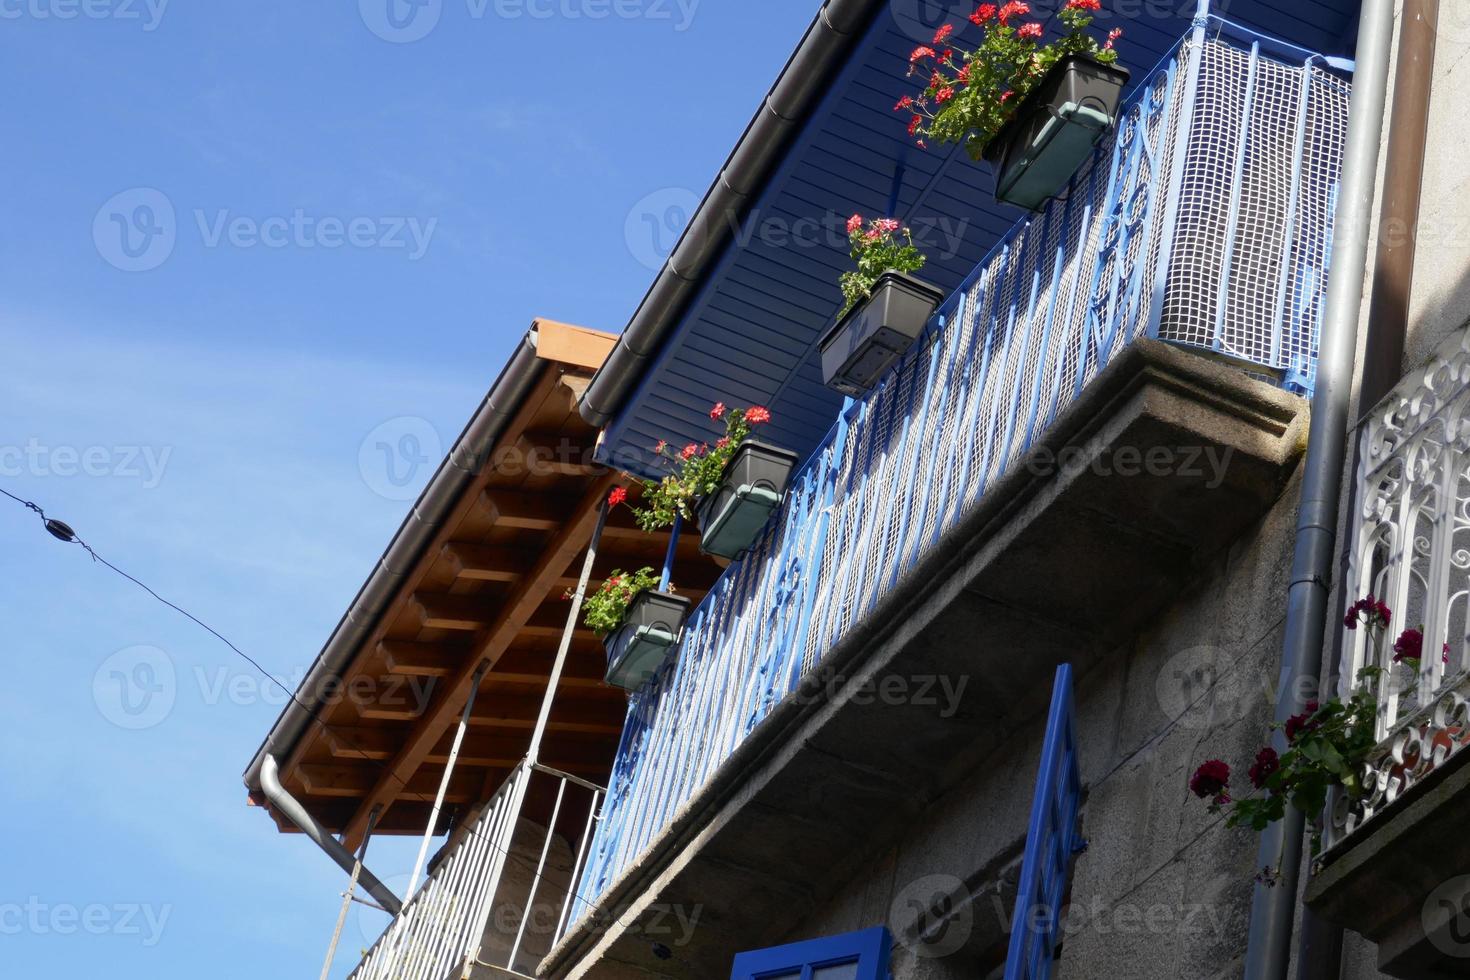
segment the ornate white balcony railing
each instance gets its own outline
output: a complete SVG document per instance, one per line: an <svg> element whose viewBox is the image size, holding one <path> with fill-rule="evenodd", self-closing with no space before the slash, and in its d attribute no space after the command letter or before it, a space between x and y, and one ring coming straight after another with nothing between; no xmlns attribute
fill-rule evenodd
<svg viewBox="0 0 1470 980"><path fill-rule="evenodd" d="M604 793L600 787L524 759L512 773L365 956L349 980L460 980L476 963L493 968L502 976L534 976L535 966L567 924L571 910L570 889L584 861L593 817Z"/></svg>
<svg viewBox="0 0 1470 980"><path fill-rule="evenodd" d="M635 695L572 918L584 917L751 732L951 529L967 516L1113 358L1137 337L1151 336L1211 351L1267 379L1305 391L1313 379L1320 311L1330 253L1331 220L1347 121L1350 85L1319 57L1203 20L1175 53L1143 81L1115 136L1061 200L1012 231L941 308L926 336L877 390L845 408L832 431L795 478L787 500L755 549L729 570L691 617L675 660Z"/></svg>
<svg viewBox="0 0 1470 980"><path fill-rule="evenodd" d="M1345 633L1341 673L1342 695L1352 693L1364 667L1380 668L1373 690L1379 704L1377 731L1380 742L1363 771L1364 796L1338 798L1329 822L1327 846L1334 846L1359 830L1378 813L1470 742L1470 662L1467 658L1467 618L1470 614L1470 451L1470 337L1464 337L1404 381L1363 423L1349 569L1344 590L1349 599L1370 593L1388 604L1393 618L1385 638L1375 643L1364 628ZM1407 628L1423 633L1418 667L1395 659L1392 643Z"/></svg>

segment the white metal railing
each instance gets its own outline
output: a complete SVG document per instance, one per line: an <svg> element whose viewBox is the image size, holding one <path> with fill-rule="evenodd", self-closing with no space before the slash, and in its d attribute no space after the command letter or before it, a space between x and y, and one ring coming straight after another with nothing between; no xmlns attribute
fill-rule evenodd
<svg viewBox="0 0 1470 980"><path fill-rule="evenodd" d="M1078 175L1066 196L1008 234L940 310L925 336L876 390L848 406L794 481L782 508L751 552L725 573L688 622L676 657L634 696L580 893L600 900L781 700L818 669L824 655L852 631L1035 445L1105 367L1138 337L1151 336L1210 351L1262 377L1303 390L1310 389L1351 85L1310 53L1277 46L1214 21L1204 24L1142 83L1096 165Z"/></svg>
<svg viewBox="0 0 1470 980"><path fill-rule="evenodd" d="M1349 566L1344 591L1348 602L1370 593L1390 606L1391 620L1385 638L1375 643L1365 629L1344 632L1341 691L1345 698L1361 683L1372 683L1379 707L1376 733L1380 742L1364 767L1362 796L1338 798L1329 821L1327 846L1337 845L1470 742L1470 648L1466 642L1470 617L1470 459L1470 334L1453 340L1428 365L1409 376L1363 423ZM1416 665L1391 649L1406 629L1419 629L1422 639ZM1358 678L1364 667L1380 668L1375 681Z"/></svg>
<svg viewBox="0 0 1470 980"><path fill-rule="evenodd" d="M585 859L593 818L604 792L600 786L524 759L491 799L350 975L350 980L457 980L476 963L497 969L501 974L529 976L566 926L572 910L571 889Z"/></svg>

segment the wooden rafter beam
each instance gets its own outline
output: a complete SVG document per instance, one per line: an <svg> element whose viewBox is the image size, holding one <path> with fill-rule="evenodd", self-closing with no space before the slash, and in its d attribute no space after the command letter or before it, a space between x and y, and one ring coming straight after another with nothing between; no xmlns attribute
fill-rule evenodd
<svg viewBox="0 0 1470 980"><path fill-rule="evenodd" d="M413 570L408 581L419 582L439 556L442 548L450 539L454 531L479 505L480 491L491 474L490 467L484 467L477 476L478 487L467 492L456 502ZM553 366L545 372L525 398L506 428L506 434L524 432L538 415L548 399L560 397L564 400L568 412L575 411L575 404L559 381L560 369ZM397 593L379 618L376 630L364 641L363 650L370 650L385 638L385 632L399 617L412 601L412 589L403 589ZM318 736L314 734L297 740L282 770L287 775L304 760Z"/></svg>
<svg viewBox="0 0 1470 980"><path fill-rule="evenodd" d="M545 600L554 580L561 577L590 539L599 508L610 489L623 481L617 473L608 472L593 480L571 514L562 514L562 522L530 570L499 609L496 620L477 636L474 652L437 691L429 709L414 724L402 748L381 773L345 829L344 845L353 851L360 844L370 814L375 807L388 808L463 707L480 662L488 660L492 665L513 645L517 635Z"/></svg>

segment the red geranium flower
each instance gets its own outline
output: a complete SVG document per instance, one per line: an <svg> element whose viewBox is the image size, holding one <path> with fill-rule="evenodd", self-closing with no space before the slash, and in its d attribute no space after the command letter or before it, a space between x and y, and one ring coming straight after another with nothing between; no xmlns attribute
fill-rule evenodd
<svg viewBox="0 0 1470 980"><path fill-rule="evenodd" d="M1043 34L1043 28L1041 24L1037 22L1029 22L1021 27L1018 32L1018 37L1031 40L1040 39Z"/></svg>
<svg viewBox="0 0 1470 980"><path fill-rule="evenodd" d="M1249 771L1249 777L1253 786L1258 789L1264 788L1268 779L1279 770L1279 756L1272 747L1264 747L1258 754L1254 764Z"/></svg>
<svg viewBox="0 0 1470 980"><path fill-rule="evenodd" d="M1066 5L1066 9L1071 9L1090 12L1097 12L1101 10L1101 0L1070 0Z"/></svg>
<svg viewBox="0 0 1470 980"><path fill-rule="evenodd" d="M908 127L908 134L912 137L918 130L923 122L923 117L919 115L914 115Z"/></svg>
<svg viewBox="0 0 1470 980"><path fill-rule="evenodd" d="M689 460L699 453L699 448L697 444L690 443L680 453L681 458L685 461Z"/></svg>
<svg viewBox="0 0 1470 980"><path fill-rule="evenodd" d="M935 35L932 43L935 45L941 45L952 35L955 29L952 24L945 24L939 28Z"/></svg>
<svg viewBox="0 0 1470 980"><path fill-rule="evenodd" d="M655 452L660 455L664 453L667 447L667 441L661 440L655 445Z"/></svg>
<svg viewBox="0 0 1470 980"><path fill-rule="evenodd" d="M608 503L610 507L618 506L626 501L628 493L626 488L620 486L614 488L609 495L608 499Z"/></svg>
<svg viewBox="0 0 1470 980"><path fill-rule="evenodd" d="M1370 594L1352 604L1344 619L1345 628L1355 630L1360 620L1371 627L1386 627L1391 619L1391 609L1385 604Z"/></svg>
<svg viewBox="0 0 1470 980"><path fill-rule="evenodd" d="M904 95L895 106L894 111L901 111L910 108L914 104L914 100L912 96ZM849 232L854 230L850 220L849 225ZM858 221L860 227L861 219L854 216Z"/></svg>
<svg viewBox="0 0 1470 980"><path fill-rule="evenodd" d="M722 402L717 402L712 408L709 414L712 420L718 420L722 418L726 411L726 405Z"/></svg>
<svg viewBox="0 0 1470 980"><path fill-rule="evenodd" d="M915 63L926 57L935 57L937 53L932 47L926 46L919 46L912 52L909 60L911 64Z"/></svg>
<svg viewBox="0 0 1470 980"><path fill-rule="evenodd" d="M1305 706L1305 711L1288 719L1284 727L1285 734L1288 742L1293 742L1302 734L1318 728L1317 723L1312 720L1314 715L1318 712L1320 706L1318 702L1314 700L1308 702Z"/></svg>
<svg viewBox="0 0 1470 980"><path fill-rule="evenodd" d="M767 422L771 419L771 414L767 408L756 406L749 409L745 415L745 420L753 425L760 424Z"/></svg>
<svg viewBox="0 0 1470 980"><path fill-rule="evenodd" d="M1000 8L998 15L1002 24L1007 24L1012 18L1028 15L1031 10L1029 4L1016 0L1012 0Z"/></svg>
<svg viewBox="0 0 1470 980"><path fill-rule="evenodd" d="M1190 779L1189 788L1197 796L1201 798L1213 797L1217 804L1223 804L1230 801L1227 793L1230 775L1230 767L1222 760L1210 760L1203 763Z"/></svg>
<svg viewBox="0 0 1470 980"><path fill-rule="evenodd" d="M935 93L935 101L941 105L953 98L956 90L952 87L944 87Z"/></svg>
<svg viewBox="0 0 1470 980"><path fill-rule="evenodd" d="M997 5L990 3L986 3L980 5L975 12L968 18L977 25L982 25L995 17L997 12Z"/></svg>
<svg viewBox="0 0 1470 980"><path fill-rule="evenodd" d="M1394 663L1400 663L1410 659L1417 664L1422 655L1423 641L1423 634L1420 629L1410 628L1404 630L1396 640L1393 647L1394 655L1392 659Z"/></svg>

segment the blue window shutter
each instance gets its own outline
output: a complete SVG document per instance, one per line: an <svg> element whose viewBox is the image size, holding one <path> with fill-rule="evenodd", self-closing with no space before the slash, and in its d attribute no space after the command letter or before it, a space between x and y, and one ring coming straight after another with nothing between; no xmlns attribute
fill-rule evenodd
<svg viewBox="0 0 1470 980"><path fill-rule="evenodd" d="M738 954L734 961L732 980L889 980L889 965L891 938L886 928L881 926L849 934L800 942L778 947Z"/></svg>
<svg viewBox="0 0 1470 980"><path fill-rule="evenodd" d="M1075 739L1071 666L1063 663L1057 672L1024 854L1004 980L1050 980L1060 933L1060 913L1074 855L1083 847L1077 825L1081 784Z"/></svg>

